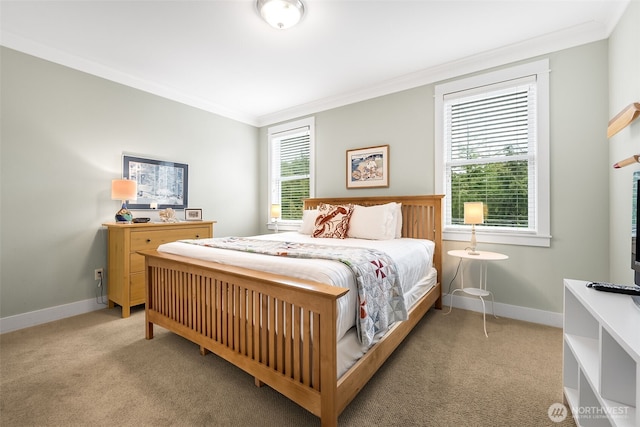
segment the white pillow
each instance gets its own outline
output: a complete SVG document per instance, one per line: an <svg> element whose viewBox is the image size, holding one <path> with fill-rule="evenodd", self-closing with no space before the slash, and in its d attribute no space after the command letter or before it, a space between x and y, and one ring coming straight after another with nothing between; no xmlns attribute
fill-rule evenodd
<svg viewBox="0 0 640 427"><path fill-rule="evenodd" d="M397 203L388 203L390 204L364 207L366 206L355 205L354 210L349 223L349 227L347 236L353 238L357 238L373 240L390 240L396 238L397 230Z"/></svg>
<svg viewBox="0 0 640 427"><path fill-rule="evenodd" d="M400 203L394 203L396 206L395 215L396 227L395 238L401 238L403 221L402 216L402 204Z"/></svg>
<svg viewBox="0 0 640 427"><path fill-rule="evenodd" d="M313 233L315 226L315 222L318 215L318 209L314 209L310 210L303 210L302 224L299 230L299 233L309 235Z"/></svg>

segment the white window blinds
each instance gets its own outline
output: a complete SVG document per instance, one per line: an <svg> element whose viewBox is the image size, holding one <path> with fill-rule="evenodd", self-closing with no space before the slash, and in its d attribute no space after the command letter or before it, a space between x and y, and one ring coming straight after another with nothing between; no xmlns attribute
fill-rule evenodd
<svg viewBox="0 0 640 427"><path fill-rule="evenodd" d="M484 226L490 227L529 230L535 230L536 210L535 184L536 180L535 154L536 134L536 76L531 76L492 85L444 95L444 121L446 192L450 197L448 205L446 223L452 225L463 224L464 212L464 202L483 201L486 210Z"/></svg>
<svg viewBox="0 0 640 427"><path fill-rule="evenodd" d="M309 125L276 132L270 135L270 146L271 164L270 168L271 182L271 204L281 204L281 221L296 220L302 220L303 199L311 197L311 160L312 156L311 129Z"/></svg>

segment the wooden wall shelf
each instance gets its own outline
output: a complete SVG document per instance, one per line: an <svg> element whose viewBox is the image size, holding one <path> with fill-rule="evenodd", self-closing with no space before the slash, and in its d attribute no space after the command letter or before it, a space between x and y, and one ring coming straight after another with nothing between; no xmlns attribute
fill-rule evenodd
<svg viewBox="0 0 640 427"><path fill-rule="evenodd" d="M619 113L613 118L609 122L607 132L607 137L610 138L635 120L640 116L640 103L633 103L626 107Z"/></svg>
<svg viewBox="0 0 640 427"><path fill-rule="evenodd" d="M640 155L634 155L624 160L618 162L613 165L613 168L617 169L620 168L636 163L640 163Z"/></svg>

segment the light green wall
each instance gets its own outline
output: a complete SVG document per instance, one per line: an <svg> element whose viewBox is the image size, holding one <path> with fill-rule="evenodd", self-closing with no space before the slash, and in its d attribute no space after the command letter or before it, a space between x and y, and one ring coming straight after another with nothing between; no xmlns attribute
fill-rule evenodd
<svg viewBox="0 0 640 427"><path fill-rule="evenodd" d="M607 41L602 41L547 55L550 61L551 181L551 204L552 244L550 248L481 244L481 249L507 253L510 260L489 265L490 284L497 302L554 312L562 312L562 281L564 277L605 280L608 275L608 205L600 202L608 192L607 144L604 130L608 121L607 98ZM384 195L430 194L434 192L434 84L431 84L316 114L316 196ZM371 146L390 144L390 187L383 189L346 190L345 182L345 161L347 149ZM457 261L445 255L444 284L446 290L455 272ZM445 250L465 248L466 242L445 242ZM266 129L261 129L261 154L266 160ZM266 182L266 168L260 172Z"/></svg>
<svg viewBox="0 0 640 427"><path fill-rule="evenodd" d="M1 196L0 203L0 318L95 297L94 268L106 266L106 237L99 224L112 218L118 204L109 199L109 181L120 174L121 153L128 152L185 162L190 165L190 206L203 208L205 219L217 219L216 235L246 235L266 231L267 213L255 206L267 206L266 127L259 129L3 48L1 53L2 126L0 159ZM548 248L483 244L482 249L508 253L510 260L490 265L491 286L498 302L556 312L562 312L562 278L612 280L619 274L629 278L628 258L627 206L618 211L631 187L615 183L623 176L610 171L611 160L619 160L616 145L627 145L622 157L635 152L628 140L638 141L638 126L630 130L625 142L606 140L606 123L616 109L640 98L638 82L637 49L628 39L638 39L638 30L629 23L637 18L639 5L632 3L611 39L550 54L551 116L551 196L552 246ZM317 177L316 196L428 194L434 192L433 84L314 114L316 121ZM391 181L388 189L345 190L345 150L389 143ZM456 262L445 256L444 288L453 277ZM445 250L463 248L464 242L445 242ZM611 99L607 91L611 74Z"/></svg>
<svg viewBox="0 0 640 427"><path fill-rule="evenodd" d="M433 112L433 88L425 86L319 113L316 116L317 181L316 196L368 196L373 192L377 195L409 195L433 192L434 184L433 166L434 162L434 153L432 148ZM389 187L382 189L366 189L346 190L346 150L381 145L390 145L389 150L390 162L389 166L390 178Z"/></svg>
<svg viewBox="0 0 640 427"><path fill-rule="evenodd" d="M640 32L640 2L632 1L609 39L609 117L613 117L626 106L633 102L640 102ZM610 281L617 283L633 284L633 274L630 267L632 178L633 171L640 170L640 165L637 164L620 169L609 169L610 183L609 198L602 201L609 204L610 212ZM609 166L621 160L640 153L640 119L621 131L606 142L609 149Z"/></svg>
<svg viewBox="0 0 640 427"><path fill-rule="evenodd" d="M106 235L100 224L112 220L119 203L110 199L110 180L121 176L121 154L125 152L190 164L189 205L203 209L204 218L218 221L216 235L253 234L258 230L258 217L254 207L257 198L258 162L257 129L253 127L8 49L1 48L1 110L2 114L0 171L1 193L0 220L0 318L94 298L96 283L93 279L93 269L106 266Z"/></svg>

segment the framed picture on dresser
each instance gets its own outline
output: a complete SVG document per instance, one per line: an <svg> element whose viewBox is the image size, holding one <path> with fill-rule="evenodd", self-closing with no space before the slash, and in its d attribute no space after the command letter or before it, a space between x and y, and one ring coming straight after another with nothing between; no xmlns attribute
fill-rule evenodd
<svg viewBox="0 0 640 427"><path fill-rule="evenodd" d="M185 209L188 205L188 165L183 163L123 155L123 177L137 182L137 200L128 202L129 209L151 209L151 205L156 209Z"/></svg>
<svg viewBox="0 0 640 427"><path fill-rule="evenodd" d="M202 221L203 217L202 216L202 209L198 208L186 208L185 211L185 220L188 221Z"/></svg>

